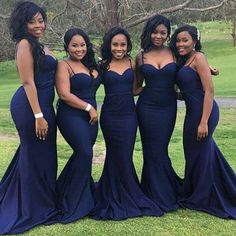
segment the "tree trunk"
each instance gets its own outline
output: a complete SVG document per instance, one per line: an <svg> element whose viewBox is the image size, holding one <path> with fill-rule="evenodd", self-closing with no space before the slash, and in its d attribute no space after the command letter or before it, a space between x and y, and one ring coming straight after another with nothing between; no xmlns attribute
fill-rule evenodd
<svg viewBox="0 0 236 236"><path fill-rule="evenodd" d="M232 31L233 43L234 48L236 45L236 17L234 16L232 27Z"/></svg>
<svg viewBox="0 0 236 236"><path fill-rule="evenodd" d="M106 4L104 4L106 8L106 12L104 14L106 19L105 22L105 29L108 29L114 26L120 25L119 24L120 21L119 16L119 0L105 0L104 3Z"/></svg>

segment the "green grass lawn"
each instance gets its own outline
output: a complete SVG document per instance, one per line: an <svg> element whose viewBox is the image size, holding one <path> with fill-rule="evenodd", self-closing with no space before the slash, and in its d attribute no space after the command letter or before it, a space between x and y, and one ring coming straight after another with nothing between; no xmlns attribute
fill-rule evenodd
<svg viewBox="0 0 236 236"><path fill-rule="evenodd" d="M63 235L123 235L158 235L162 236L177 235L183 236L224 235L236 235L236 221L220 219L204 213L182 209L175 212L166 214L162 217L145 217L116 222L110 221L97 221L89 219L83 219L67 225L58 224L50 226L40 226L22 235L58 236ZM220 76L214 77L215 91L216 96L232 96L236 97L236 83L235 74L236 48L232 48L229 28L224 23L218 22L215 23L209 22L203 24L199 22L199 27L202 32L203 46L203 50L207 54L210 64L220 69ZM20 84L14 62L4 62L0 64L0 180L15 152L19 142L14 125L10 116L9 107L10 100L13 93ZM225 157L236 172L236 165L235 157L236 149L236 109L221 109L221 116L219 124L214 134L214 137ZM178 174L183 177L185 164L183 156L182 143L182 128L185 109L179 108L175 130L170 143L169 151L173 166ZM60 173L71 154L71 149L58 133L58 173ZM138 133L134 153L134 163L139 177L141 173L142 163L142 148L139 134ZM105 144L100 130L98 136L94 151L95 161L104 158ZM101 174L103 165L100 161L93 164L93 177L97 181ZM98 91L97 97L99 103L102 102L104 92L102 86ZM63 58L63 53L59 53L59 57ZM139 50L136 46L134 53Z"/></svg>
<svg viewBox="0 0 236 236"><path fill-rule="evenodd" d="M70 224L64 225L58 224L50 226L40 226L22 235L72 235L138 235L187 235L191 236L216 235L236 235L236 221L230 220L223 220L207 214L190 210L184 210L182 209L175 212L166 214L162 217L146 217L131 219L124 221L115 222L111 221L97 221L89 219L83 219ZM235 132L236 128L236 109L221 109L221 118L214 135L216 141L221 150L232 167L236 172L236 163L235 159L236 147L236 136ZM4 118L0 120L0 155L1 159L0 164L0 178L4 174L5 170L12 158L19 143L13 124L9 119L9 113L4 109L0 109L0 116ZM178 174L183 178L184 172L184 162L182 146L182 127L185 110L182 107L178 112L176 127L170 143L169 151L173 166ZM59 168L58 173L60 173L71 154L71 150L59 133L58 135L58 163ZM138 133L135 147L134 156L134 163L139 177L141 173L142 163L142 151L140 137ZM101 132L99 132L94 153L95 159L99 156L104 156L105 147ZM101 175L103 163L93 164L93 178L97 181Z"/></svg>

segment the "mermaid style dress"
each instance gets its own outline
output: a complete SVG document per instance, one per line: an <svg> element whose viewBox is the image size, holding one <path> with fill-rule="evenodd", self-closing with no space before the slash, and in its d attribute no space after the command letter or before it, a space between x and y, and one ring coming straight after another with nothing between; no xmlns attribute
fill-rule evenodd
<svg viewBox="0 0 236 236"><path fill-rule="evenodd" d="M94 206L93 194L94 188L94 183L91 174L91 170L93 154L93 146L97 136L98 128L98 124L91 125L89 122L90 118L89 113L83 110L69 106L61 100L58 101L57 119L59 130L64 138L73 150L73 153L59 177L57 182L58 200L58 208L62 211L61 223L68 223L84 217L88 215ZM96 110L96 105L95 94L100 82L100 77L94 78L84 73L74 73L70 79L72 93L81 99L91 104Z"/></svg>
<svg viewBox="0 0 236 236"><path fill-rule="evenodd" d="M56 129L55 114L53 106L54 94L54 87L55 73L57 62L52 56L45 55L44 63L35 77L35 83L37 90L39 102L44 116L48 123L48 136L44 141L37 138L35 134L35 119L24 89L22 85L12 97L11 104L11 114L18 132L20 139L20 145L14 157L0 183L0 234L10 234L21 233L39 224L45 223L51 220L58 213L56 209L56 185L57 165L56 142Z"/></svg>
<svg viewBox="0 0 236 236"><path fill-rule="evenodd" d="M211 114L208 121L208 136L200 141L197 141L197 129L202 116L204 93L199 75L194 69L189 66L184 66L179 71L177 75L177 81L186 105L186 111L183 134L183 142L185 158L186 162L185 175L182 194L179 200L181 206L210 213L216 216L224 218L232 218L236 219L236 174L229 165L215 143L212 136L219 119L219 111L218 106L214 100Z"/></svg>
<svg viewBox="0 0 236 236"><path fill-rule="evenodd" d="M162 215L162 211L149 199L144 194L141 189L132 160L137 128L137 120L134 101L132 93L133 76L133 71L131 68L127 68L121 75L111 70L104 73L102 79L105 89L105 96L101 111L100 123L106 146L106 157L103 172L96 189L95 196L95 207L92 214L92 218L99 220L121 220L132 217L147 215L153 215L158 216Z"/></svg>
<svg viewBox="0 0 236 236"><path fill-rule="evenodd" d="M176 210L179 206L177 200L178 191L180 186L180 179L176 174L171 164L171 161L168 155L168 147L175 124L177 107L176 96L174 89L174 85L176 76L177 68L176 64L174 62L166 65L163 68L159 69L150 64L143 64L140 66L140 70L144 77L146 85L140 95L136 105L140 132L143 150L143 155L144 161L142 173L141 184L144 193L151 199L165 212Z"/></svg>

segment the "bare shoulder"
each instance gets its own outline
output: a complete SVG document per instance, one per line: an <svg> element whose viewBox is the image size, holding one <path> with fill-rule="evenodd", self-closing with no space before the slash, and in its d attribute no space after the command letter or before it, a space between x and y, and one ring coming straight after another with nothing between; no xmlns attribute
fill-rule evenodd
<svg viewBox="0 0 236 236"><path fill-rule="evenodd" d="M23 39L18 42L16 47L17 51L20 50L31 50L31 46L28 40L27 39Z"/></svg>
<svg viewBox="0 0 236 236"><path fill-rule="evenodd" d="M196 54L195 58L196 62L202 62L202 60L206 61L207 59L205 55L203 54L205 53L200 52L196 52L195 56Z"/></svg>
<svg viewBox="0 0 236 236"><path fill-rule="evenodd" d="M60 72L64 71L68 71L68 66L66 62L64 61L66 60L61 60L58 62L57 69L58 70L62 71Z"/></svg>
<svg viewBox="0 0 236 236"><path fill-rule="evenodd" d="M58 62L58 66L63 67L67 67L67 64L65 59L63 59Z"/></svg>

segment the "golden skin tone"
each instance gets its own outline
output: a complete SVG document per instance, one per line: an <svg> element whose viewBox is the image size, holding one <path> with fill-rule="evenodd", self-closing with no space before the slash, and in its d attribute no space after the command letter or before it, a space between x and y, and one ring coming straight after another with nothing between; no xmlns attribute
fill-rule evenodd
<svg viewBox="0 0 236 236"><path fill-rule="evenodd" d="M73 74L73 73L67 63L69 63L75 73L81 73L89 75L89 69L83 65L81 61L87 53L87 47L86 43L84 39L81 35L74 35L71 40L68 46L67 53L69 54L69 58L67 60L66 58L67 64L64 60L59 62L58 65L56 75L56 86L57 92L59 96L64 102L73 107L83 110L87 107L88 103L79 98L71 93L70 82L70 78ZM96 110L93 106L89 112L90 118L89 123L92 124L97 123L98 115ZM95 70L94 69L92 73L95 80L99 73Z"/></svg>
<svg viewBox="0 0 236 236"><path fill-rule="evenodd" d="M151 50L147 52L143 53L143 62L145 64L150 64L156 68L161 69L167 65L167 64L175 62L172 53L170 49L164 46L164 45L168 38L168 31L165 25L161 24L156 26L155 30L153 31L151 35L151 39L153 46ZM143 75L140 72L138 68L142 65L142 54L140 53L139 53L136 58L136 79L134 80L133 91L134 95L139 95L143 88L142 86L144 79Z"/></svg>
<svg viewBox="0 0 236 236"><path fill-rule="evenodd" d="M111 52L113 56L113 60L120 60L124 58L125 55L126 57L127 51L127 40L125 35L121 34L118 34L114 36L111 41Z"/></svg>
<svg viewBox="0 0 236 236"><path fill-rule="evenodd" d="M46 26L41 14L39 13L37 13L27 24L27 29L28 33L32 34L35 38L39 39L43 34L45 30Z"/></svg>
<svg viewBox="0 0 236 236"><path fill-rule="evenodd" d="M17 45L16 59L16 63L19 75L21 81L27 96L29 102L31 107L34 114L40 113L41 110L38 99L37 90L34 81L34 63L30 43L26 39L22 39ZM37 13L26 25L27 31L31 34L38 40L40 39L43 34L45 30L45 23L41 14ZM35 119L35 132L37 137L44 140L47 136L48 128L48 124L44 117ZM52 54L46 46L44 49L45 54Z"/></svg>
<svg viewBox="0 0 236 236"><path fill-rule="evenodd" d="M109 65L109 70L115 71L117 73L121 75L129 68L130 68L130 59L127 55L127 47L128 47L127 43L127 39L125 35L121 34L118 34L114 36L111 41L111 47L112 59Z"/></svg>
<svg viewBox="0 0 236 236"><path fill-rule="evenodd" d="M214 93L213 83L212 81L211 72L209 69L209 65L206 58L204 54L200 52L196 52L193 50L196 43L196 41L194 41L192 37L187 31L182 31L184 32L180 32L177 36L176 42L176 46L178 51L181 56L189 56L189 58L185 65L190 67L197 72L200 78L203 88L205 92L203 104L203 108L201 120L198 127L197 134L197 139L199 140L206 137L208 134L208 120L210 116L212 110Z"/></svg>

